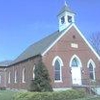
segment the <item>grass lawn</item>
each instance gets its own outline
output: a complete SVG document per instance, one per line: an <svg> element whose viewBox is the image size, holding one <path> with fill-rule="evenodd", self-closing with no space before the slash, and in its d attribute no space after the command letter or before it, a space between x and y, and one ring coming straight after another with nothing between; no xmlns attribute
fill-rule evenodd
<svg viewBox="0 0 100 100"><path fill-rule="evenodd" d="M14 100L12 98L16 92L7 90L0 90L0 100Z"/></svg>
<svg viewBox="0 0 100 100"><path fill-rule="evenodd" d="M93 97L89 98L77 99L75 100L100 100L100 97Z"/></svg>

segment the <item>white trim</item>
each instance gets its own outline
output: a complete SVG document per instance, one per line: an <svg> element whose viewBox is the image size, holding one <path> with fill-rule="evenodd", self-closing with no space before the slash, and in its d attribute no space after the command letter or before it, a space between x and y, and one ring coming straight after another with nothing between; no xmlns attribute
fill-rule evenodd
<svg viewBox="0 0 100 100"><path fill-rule="evenodd" d="M43 57L56 43L66 34L66 31L67 33L69 29L73 26L74 26L74 27L78 32L83 39L89 47L99 60L100 60L100 57L97 53L89 43L80 31L74 23L73 23L70 25L69 26L57 39L45 50L42 54Z"/></svg>
<svg viewBox="0 0 100 100"><path fill-rule="evenodd" d="M36 66L34 64L33 69L33 74L32 72L33 76L32 74L33 77L32 77L34 81L35 77L35 68Z"/></svg>
<svg viewBox="0 0 100 100"><path fill-rule="evenodd" d="M55 84L57 82L63 82L62 79L62 69L63 63L62 59L58 56L57 56L53 59L52 64L52 66L56 67L55 66L55 62L57 59L60 65L60 80L54 80ZM55 73L55 70L54 71ZM54 76L54 78L55 78L55 77Z"/></svg>
<svg viewBox="0 0 100 100"><path fill-rule="evenodd" d="M96 66L93 60L91 59L90 59L87 64L88 69L89 67L90 62L93 66L93 68L96 68Z"/></svg>
<svg viewBox="0 0 100 100"><path fill-rule="evenodd" d="M69 26L58 38L46 49L42 54L43 57L55 44L62 38L62 36L74 25L73 24L69 25Z"/></svg>
<svg viewBox="0 0 100 100"><path fill-rule="evenodd" d="M64 66L63 63L62 59L58 56L54 57L54 58L52 62L52 66L56 65L55 64L55 61L58 60L61 66Z"/></svg>
<svg viewBox="0 0 100 100"><path fill-rule="evenodd" d="M25 83L25 68L23 68L22 73L22 83Z"/></svg>
<svg viewBox="0 0 100 100"><path fill-rule="evenodd" d="M71 57L70 61L69 66L72 67L71 64L72 66L72 61L74 58L78 59L79 63L79 67L82 67L82 64L80 58L75 54Z"/></svg>
<svg viewBox="0 0 100 100"><path fill-rule="evenodd" d="M62 78L62 74L61 73L63 72L60 72L60 80L54 80L54 83L63 83Z"/></svg>
<svg viewBox="0 0 100 100"><path fill-rule="evenodd" d="M87 44L89 47L99 60L100 60L100 57L90 44L87 40L83 35L80 30L79 30L75 24L72 25L76 28L76 29L80 35Z"/></svg>
<svg viewBox="0 0 100 100"><path fill-rule="evenodd" d="M15 69L14 78L14 83L17 83L17 71Z"/></svg>
<svg viewBox="0 0 100 100"><path fill-rule="evenodd" d="M11 72L8 72L8 82L10 85L11 81Z"/></svg>
<svg viewBox="0 0 100 100"><path fill-rule="evenodd" d="M54 91L62 91L71 90L73 88L53 88Z"/></svg>
<svg viewBox="0 0 100 100"><path fill-rule="evenodd" d="M91 59L90 59L87 64L87 68L89 68L89 66L90 62L93 66L93 77L94 77L93 81L95 81L96 77L95 74L95 70L96 66L93 60Z"/></svg>

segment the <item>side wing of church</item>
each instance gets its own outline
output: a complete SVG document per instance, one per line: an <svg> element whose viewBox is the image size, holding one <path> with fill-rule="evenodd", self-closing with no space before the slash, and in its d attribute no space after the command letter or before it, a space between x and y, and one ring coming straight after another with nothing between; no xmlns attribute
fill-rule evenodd
<svg viewBox="0 0 100 100"><path fill-rule="evenodd" d="M36 43L35 43L29 47L16 59L6 68L6 87L12 89L28 89L29 86L31 81L34 77L34 72L35 64L37 64L41 58L42 62L43 61L47 68L48 69L51 80L51 83L54 90L65 89L71 88L74 86L89 86L90 82L97 82L98 86L100 85L100 58L99 56L92 47L86 39L82 34L75 24L75 13L65 4L63 8L61 10L58 15L59 25L59 30L57 31L45 38Z"/></svg>

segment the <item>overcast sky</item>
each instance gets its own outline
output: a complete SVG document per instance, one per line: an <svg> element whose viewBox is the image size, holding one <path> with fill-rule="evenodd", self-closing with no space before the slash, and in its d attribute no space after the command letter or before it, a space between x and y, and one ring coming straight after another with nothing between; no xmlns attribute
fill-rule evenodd
<svg viewBox="0 0 100 100"><path fill-rule="evenodd" d="M0 0L0 61L5 60L12 60L16 58L20 54L30 45L48 35L52 33L57 30L58 30L58 22L57 15L62 7L64 6L64 0ZM75 18L76 20L75 22L78 27L85 36L85 37L90 38L88 37L92 35L91 34L96 32L100 32L100 0L66 0L68 5L70 6L70 7L76 14Z"/></svg>

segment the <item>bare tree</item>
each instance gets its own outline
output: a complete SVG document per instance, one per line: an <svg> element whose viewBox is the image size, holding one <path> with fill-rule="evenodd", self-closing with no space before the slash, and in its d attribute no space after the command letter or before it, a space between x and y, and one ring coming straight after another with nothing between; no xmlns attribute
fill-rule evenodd
<svg viewBox="0 0 100 100"><path fill-rule="evenodd" d="M98 33L93 33L91 36L90 41L93 47L100 56L100 32L96 32Z"/></svg>

